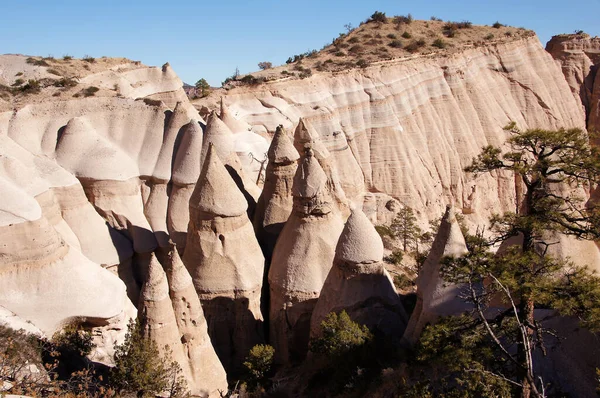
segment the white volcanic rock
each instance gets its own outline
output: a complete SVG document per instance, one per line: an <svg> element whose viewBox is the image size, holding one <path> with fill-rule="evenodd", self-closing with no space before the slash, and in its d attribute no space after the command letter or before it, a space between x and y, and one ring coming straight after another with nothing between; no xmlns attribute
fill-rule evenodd
<svg viewBox="0 0 600 398"><path fill-rule="evenodd" d="M292 193L293 180L297 169L297 162L299 155L292 142L282 126L278 126L268 151L268 157L269 161L267 165L263 190L258 200L254 220L255 231L267 258L270 259L277 238L292 211L293 204Z"/></svg>
<svg viewBox="0 0 600 398"><path fill-rule="evenodd" d="M283 363L303 358L307 351L310 328L310 318L324 282L332 266L336 243L343 228L343 220L327 188L327 178L312 150L307 150L296 172L292 189L293 201L293 210L278 239L274 251L268 277L270 289L270 340L275 349L276 361Z"/></svg>
<svg viewBox="0 0 600 398"><path fill-rule="evenodd" d="M600 64L600 38L582 34L573 34L571 35L561 35L553 36L546 46L546 50L560 63L563 73L575 98L579 99L584 106L587 116L587 128L591 131L600 129L600 83L596 78L598 75L598 69L596 66Z"/></svg>
<svg viewBox="0 0 600 398"><path fill-rule="evenodd" d="M193 385L190 389L193 395L204 397L208 396L219 397L219 391L227 391L226 373L215 352L208 334L207 323L190 275L180 258L176 249L173 244L168 255L168 261L166 272L169 284L169 291L184 352L189 367Z"/></svg>
<svg viewBox="0 0 600 398"><path fill-rule="evenodd" d="M523 129L531 128L586 127L581 104L572 95L558 65L542 47L536 36L508 42L469 48L446 56L422 55L405 59L376 63L365 69L354 69L333 74L317 73L307 79L285 79L266 83L257 89L243 87L230 89L224 97L230 109L234 109L241 119L256 128L262 126L272 133L279 124L292 128L301 117L317 129L324 145L334 154L331 158L332 166L337 169L343 186L353 186L356 176L342 171L334 151L338 145L333 132L342 131L363 173L366 192L388 194L414 209L423 209L423 215L432 220L443 213L446 203L455 203L473 224L484 224L492 213L515 209L514 179L510 175L500 174L478 179L477 183L463 171L484 145L499 145L507 138L502 128L512 119Z"/></svg>
<svg viewBox="0 0 600 398"><path fill-rule="evenodd" d="M360 209L354 209L348 219L337 244L333 266L325 281L311 318L311 338L321 335L321 322L332 312L338 313L345 310L353 321L366 325L372 331L378 331L394 339L400 339L408 321L407 316L391 279L383 264L383 243L373 225Z"/></svg>
<svg viewBox="0 0 600 398"><path fill-rule="evenodd" d="M442 259L446 256L453 256L458 257L466 254L467 250L466 244L452 207L449 205L441 221L440 226L429 253L416 280L417 288L417 302L410 319L403 338L410 344L415 344L426 324L433 323L441 316L457 315L469 308L467 304L459 297L460 287L456 285L445 283L440 272Z"/></svg>
<svg viewBox="0 0 600 398"><path fill-rule="evenodd" d="M209 145L200 176L190 200L190 219L185 250L183 260L192 277L198 295L202 303L212 341L218 355L228 372L237 370L251 347L262 341L262 315L260 309L260 296L264 267L264 259L246 212L247 202L220 159L214 145Z"/></svg>
<svg viewBox="0 0 600 398"><path fill-rule="evenodd" d="M146 279L142 288L139 307L139 313L140 325L142 329L143 336L155 342L161 354L164 355L170 351L173 360L177 361L182 368L183 374L187 381L193 383L193 380L183 347L174 310L169 293L169 287L166 275L161 265L153 252L149 262ZM193 384L188 387L195 388Z"/></svg>

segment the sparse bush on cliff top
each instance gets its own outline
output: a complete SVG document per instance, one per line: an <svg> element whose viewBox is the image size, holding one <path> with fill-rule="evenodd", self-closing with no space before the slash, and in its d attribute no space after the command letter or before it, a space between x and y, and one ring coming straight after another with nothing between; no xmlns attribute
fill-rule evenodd
<svg viewBox="0 0 600 398"><path fill-rule="evenodd" d="M272 68L272 63L267 61L262 61L264 62L259 62L258 65L259 69L264 70Z"/></svg>
<svg viewBox="0 0 600 398"><path fill-rule="evenodd" d="M387 22L387 18L385 12L375 11L371 16L368 22L374 22L385 23Z"/></svg>

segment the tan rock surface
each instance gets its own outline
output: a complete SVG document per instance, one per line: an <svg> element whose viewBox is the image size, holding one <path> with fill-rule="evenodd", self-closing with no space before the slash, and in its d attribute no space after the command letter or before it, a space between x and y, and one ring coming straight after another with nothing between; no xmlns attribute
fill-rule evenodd
<svg viewBox="0 0 600 398"><path fill-rule="evenodd" d="M383 243L373 225L360 209L354 209L346 223L336 247L333 265L325 281L311 318L311 338L321 335L321 322L332 312L338 313L345 310L353 321L369 326L370 331L377 331L399 341L406 327L408 319L390 276L383 266Z"/></svg>
<svg viewBox="0 0 600 398"><path fill-rule="evenodd" d="M260 309L260 296L264 267L264 258L253 231L252 225L246 214L247 204L246 200L221 161L214 145L209 145L200 176L190 200L190 221L188 230L186 247L183 260L192 277L194 285L202 303L212 341L216 351L228 372L238 370L243 360L252 346L262 341L263 318Z"/></svg>
<svg viewBox="0 0 600 398"><path fill-rule="evenodd" d="M433 323L441 316L457 315L468 309L467 304L458 297L460 290L459 286L445 283L440 274L441 261L444 256L461 256L467 252L466 244L452 207L449 205L441 221L440 226L429 253L416 280L417 288L417 302L403 337L408 343L413 344L417 341L424 327L429 323Z"/></svg>
<svg viewBox="0 0 600 398"><path fill-rule="evenodd" d="M301 160L295 175L292 189L293 201L293 210L280 235L274 250L268 277L270 289L270 340L275 349L276 361L283 363L303 358L307 351L310 328L310 318L324 282L332 266L336 243L343 228L343 220L327 188L327 177L312 150L307 150Z"/></svg>
<svg viewBox="0 0 600 398"><path fill-rule="evenodd" d="M168 261L166 272L169 284L169 291L184 352L189 367L193 385L191 389L192 394L204 397L208 396L219 397L219 391L227 391L227 381L225 371L211 343L206 322L199 298L194 287L191 276L185 267L175 247L171 246L168 256Z"/></svg>

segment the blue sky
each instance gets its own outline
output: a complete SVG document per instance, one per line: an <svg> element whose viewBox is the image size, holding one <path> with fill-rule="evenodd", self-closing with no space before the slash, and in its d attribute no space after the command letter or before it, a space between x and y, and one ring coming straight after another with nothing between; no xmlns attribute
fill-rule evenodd
<svg viewBox="0 0 600 398"><path fill-rule="evenodd" d="M383 11L389 16L411 14L417 19L429 19L432 15L447 20L469 20L476 24L491 24L497 20L504 24L536 30L543 44L554 34L584 30L593 36L600 35L600 26L597 22L600 11L600 0L561 1L515 0L478 1L474 0L458 1L439 0L419 1L365 1L309 0L201 1L107 0L103 1L83 0L50 1L0 0L0 53L16 53L58 57L68 54L75 56L122 56L151 65L160 65L168 61L185 82L192 84L202 77L217 86L238 67L241 73L256 71L259 61L269 61L280 65L291 55L314 49L319 49L344 30L344 24L351 23L356 26L376 10Z"/></svg>

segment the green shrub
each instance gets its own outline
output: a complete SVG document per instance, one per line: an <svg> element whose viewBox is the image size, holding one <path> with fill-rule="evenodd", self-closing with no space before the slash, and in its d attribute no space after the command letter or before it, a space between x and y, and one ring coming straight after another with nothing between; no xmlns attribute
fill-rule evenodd
<svg viewBox="0 0 600 398"><path fill-rule="evenodd" d="M403 259L403 252L399 250L395 250L389 255L384 257L384 261L391 264L397 265L401 264L401 263Z"/></svg>
<svg viewBox="0 0 600 398"><path fill-rule="evenodd" d="M394 40L389 43L389 45L390 47L395 48L402 48L402 42L399 40Z"/></svg>
<svg viewBox="0 0 600 398"><path fill-rule="evenodd" d="M432 44L432 46L437 48L442 49L446 47L446 44L443 39L439 38L435 40L434 40Z"/></svg>
<svg viewBox="0 0 600 398"><path fill-rule="evenodd" d="M430 19L432 21L442 21L442 19L434 16L431 16Z"/></svg>
<svg viewBox="0 0 600 398"><path fill-rule="evenodd" d="M355 36L351 38L348 41L349 43L354 44L359 42L360 41L358 37Z"/></svg>
<svg viewBox="0 0 600 398"><path fill-rule="evenodd" d="M53 85L56 87L60 87L67 88L76 86L79 83L75 80L76 79L63 77L64 78L55 81Z"/></svg>
<svg viewBox="0 0 600 398"><path fill-rule="evenodd" d="M381 237L388 237L395 238L395 236L393 232L389 226L383 225L378 225L374 227L378 233Z"/></svg>
<svg viewBox="0 0 600 398"><path fill-rule="evenodd" d="M363 47L361 45L357 44L353 46L348 50L351 53L355 54L359 53L363 51Z"/></svg>
<svg viewBox="0 0 600 398"><path fill-rule="evenodd" d="M504 26L504 25L497 21L491 26L494 28L498 29Z"/></svg>
<svg viewBox="0 0 600 398"><path fill-rule="evenodd" d="M342 57L346 55L346 53L342 51L336 51L334 54L335 56Z"/></svg>
<svg viewBox="0 0 600 398"><path fill-rule="evenodd" d="M410 51L408 52L412 53L416 52L426 44L425 40L421 39L420 39L410 43L410 44L405 47L405 50Z"/></svg>
<svg viewBox="0 0 600 398"><path fill-rule="evenodd" d="M414 286L415 286L415 282L405 274L399 274L394 276L394 286L399 290L406 290Z"/></svg>
<svg viewBox="0 0 600 398"><path fill-rule="evenodd" d="M407 14L409 15L403 16L404 15L394 17L393 21L397 26L398 29L402 24L409 24L413 22L413 18L411 14Z"/></svg>
<svg viewBox="0 0 600 398"><path fill-rule="evenodd" d="M260 385L264 386L272 370L275 350L272 346L260 344L253 346L243 364L249 375L249 381L252 387Z"/></svg>
<svg viewBox="0 0 600 398"><path fill-rule="evenodd" d="M17 72L15 75L16 77L24 75L23 74L23 72Z"/></svg>
<svg viewBox="0 0 600 398"><path fill-rule="evenodd" d="M37 66L49 66L49 65L45 60L41 59L36 59L32 57L28 57L26 60L26 63L31 64Z"/></svg>
<svg viewBox="0 0 600 398"><path fill-rule="evenodd" d="M328 314L325 320L321 321L321 336L310 341L310 350L315 353L336 356L344 354L369 342L373 337L368 328L353 321L344 310L338 314L333 312Z"/></svg>
<svg viewBox="0 0 600 398"><path fill-rule="evenodd" d="M387 38L392 39L397 39L397 38L396 34L391 33L387 35Z"/></svg>
<svg viewBox="0 0 600 398"><path fill-rule="evenodd" d="M363 59L359 59L358 61L357 59L356 66L357 66L361 68L364 68L368 66L369 64L369 62Z"/></svg>
<svg viewBox="0 0 600 398"><path fill-rule="evenodd" d="M95 63L96 61L96 59L95 58L88 55L86 55L81 59L84 61L90 63Z"/></svg>
<svg viewBox="0 0 600 398"><path fill-rule="evenodd" d="M181 375L182 371L178 363L172 360L169 351L164 357L160 355L157 345L151 340L144 337L139 321L131 320L123 344L115 346L115 367L111 369L110 384L116 389L117 393L124 393L135 394L139 397L154 396L170 390L170 397L180 397L187 396L187 387L185 381Z"/></svg>
<svg viewBox="0 0 600 398"><path fill-rule="evenodd" d="M74 58L70 55L66 54L67 55L63 55L62 59L65 61L68 61L73 59Z"/></svg>
<svg viewBox="0 0 600 398"><path fill-rule="evenodd" d="M375 11L371 16L368 22L374 22L385 23L387 22L387 18L385 13L383 12Z"/></svg>
<svg viewBox="0 0 600 398"><path fill-rule="evenodd" d="M59 76L61 76L61 74L58 70L51 68L47 70L48 73L53 74Z"/></svg>
<svg viewBox="0 0 600 398"><path fill-rule="evenodd" d="M16 87L21 85L25 82L24 79L20 78L19 78L15 80L11 86Z"/></svg>
<svg viewBox="0 0 600 398"><path fill-rule="evenodd" d="M405 31L401 36L406 39L410 39L412 36L409 32Z"/></svg>
<svg viewBox="0 0 600 398"><path fill-rule="evenodd" d="M486 40L492 40L494 37L495 36L491 33L487 35L483 38Z"/></svg>
<svg viewBox="0 0 600 398"><path fill-rule="evenodd" d="M27 83L19 88L19 90L23 93L27 94L38 93L41 91L41 85L39 81L34 79L29 79Z"/></svg>
<svg viewBox="0 0 600 398"><path fill-rule="evenodd" d="M94 96L97 91L98 93L99 89L100 88L93 86L91 86L81 91L85 98L86 97Z"/></svg>

